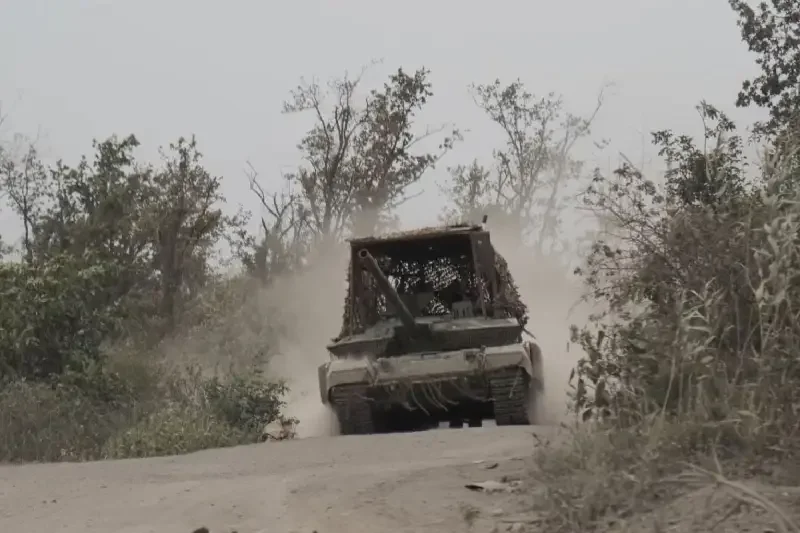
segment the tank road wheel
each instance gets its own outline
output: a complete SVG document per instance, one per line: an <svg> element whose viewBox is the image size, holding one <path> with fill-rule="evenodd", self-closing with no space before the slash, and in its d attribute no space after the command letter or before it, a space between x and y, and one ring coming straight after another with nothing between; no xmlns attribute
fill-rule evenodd
<svg viewBox="0 0 800 533"><path fill-rule="evenodd" d="M531 384L530 376L523 368L506 369L493 373L490 378L490 384L494 407L495 422L498 426L509 425L526 425L530 423L528 412L528 407Z"/></svg>
<svg viewBox="0 0 800 533"><path fill-rule="evenodd" d="M376 432L376 428L372 404L366 396L367 388L359 386L340 386L334 388L331 393L331 400L338 419L342 435L365 434L371 434Z"/></svg>

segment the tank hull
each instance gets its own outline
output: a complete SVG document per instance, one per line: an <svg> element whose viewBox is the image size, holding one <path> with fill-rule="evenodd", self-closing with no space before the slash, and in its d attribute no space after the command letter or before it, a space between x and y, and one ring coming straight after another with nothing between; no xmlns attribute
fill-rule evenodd
<svg viewBox="0 0 800 533"><path fill-rule="evenodd" d="M457 427L465 422L479 426L482 419L494 418L498 425L531 423L531 406L542 385L540 353L536 344L526 342L496 347L413 354L375 359L367 356L356 359L336 359L319 367L320 394L323 402L332 405L339 419L342 433L370 433L421 429L437 425L443 421Z"/></svg>

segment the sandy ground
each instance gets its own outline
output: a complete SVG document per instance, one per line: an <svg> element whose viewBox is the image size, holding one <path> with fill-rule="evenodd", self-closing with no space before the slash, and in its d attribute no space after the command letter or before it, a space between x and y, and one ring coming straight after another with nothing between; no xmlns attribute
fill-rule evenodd
<svg viewBox="0 0 800 533"><path fill-rule="evenodd" d="M466 531L471 520L471 531L489 531L500 514L506 515L524 507L518 496L469 490L464 485L509 476L523 478L535 444L532 434L551 437L555 428L522 427L445 429L388 435L320 437L200 452L178 457L71 464L44 464L0 467L0 532L43 532L188 533L204 525L213 533L295 532L437 532Z"/></svg>

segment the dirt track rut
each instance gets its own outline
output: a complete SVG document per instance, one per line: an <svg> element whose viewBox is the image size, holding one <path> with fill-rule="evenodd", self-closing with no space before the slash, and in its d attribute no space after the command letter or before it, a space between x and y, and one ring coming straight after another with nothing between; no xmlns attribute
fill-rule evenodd
<svg viewBox="0 0 800 533"><path fill-rule="evenodd" d="M553 429L526 426L428 430L424 432L386 435L323 437L206 451L178 457L71 464L44 464L0 467L0 531L35 533L43 532L188 533L204 525L213 533L297 532L318 533L443 532L466 531L465 508L480 510L472 531L489 528L491 512L519 505L511 496L489 495L465 489L465 483L494 479L507 474L522 475L535 443L532 433L547 436ZM487 471L486 464L498 463L498 467Z"/></svg>

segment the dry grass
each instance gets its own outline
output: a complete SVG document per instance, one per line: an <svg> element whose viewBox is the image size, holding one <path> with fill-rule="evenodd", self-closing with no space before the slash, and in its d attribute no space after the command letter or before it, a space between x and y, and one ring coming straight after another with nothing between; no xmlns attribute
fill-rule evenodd
<svg viewBox="0 0 800 533"><path fill-rule="evenodd" d="M715 461L714 455L686 449L679 441L696 438L693 433L699 429L677 422L668 426L622 429L607 426L591 427L582 424L569 429L569 443L550 446L545 443L536 452L535 484L537 491L534 505L548 531L565 532L594 531L657 531L662 527L675 531L711 531L732 521L743 523L763 522L779 531L796 532L800 509L797 505L798 488L781 487L775 478L767 475L763 467L756 473L751 467L759 458L749 457ZM792 495L779 505L770 498L785 492ZM791 459L773 463L776 471L797 461ZM735 482L731 476L748 480ZM731 474L722 474L726 468Z"/></svg>
<svg viewBox="0 0 800 533"><path fill-rule="evenodd" d="M281 398L285 391L281 385L255 379L246 379L236 375L207 379L190 384L183 377L159 376L155 394L140 396L130 389L124 389L114 397L98 397L90 388L61 383L54 384L17 382L4 386L0 395L0 462L69 461L182 454L203 449L257 442L261 439L263 428L279 414L283 406ZM174 384L178 381L183 381L178 388Z"/></svg>

